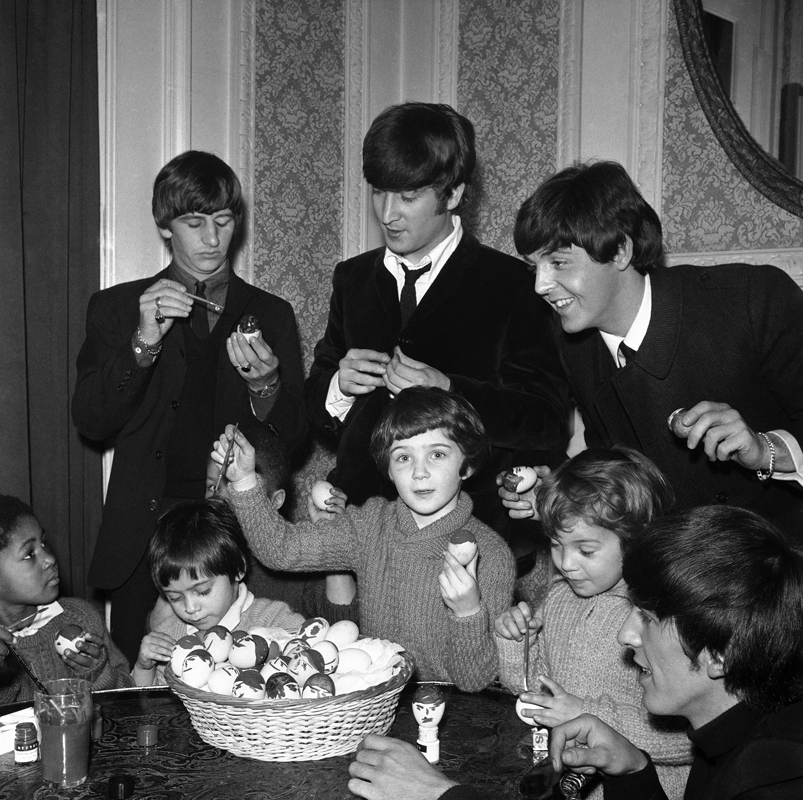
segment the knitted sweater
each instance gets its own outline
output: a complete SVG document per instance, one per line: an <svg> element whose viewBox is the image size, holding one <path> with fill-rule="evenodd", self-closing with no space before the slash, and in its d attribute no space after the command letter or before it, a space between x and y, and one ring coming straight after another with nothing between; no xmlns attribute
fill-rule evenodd
<svg viewBox="0 0 803 800"><path fill-rule="evenodd" d="M462 492L455 510L420 530L404 502L373 498L360 507L350 506L333 520L318 524L306 520L293 526L278 514L268 502L260 486L242 493L230 488L230 500L254 553L270 568L291 571L314 569L334 571L351 570L356 573L359 589L359 626L362 634L391 640L404 646L415 659L419 680L450 680L463 690L477 691L488 685L496 675L496 651L490 622L511 603L515 571L513 556L499 535L471 516L471 499ZM480 610L472 616L456 617L443 601L438 580L451 533L464 527L476 535L479 551L477 576L480 589Z"/></svg>
<svg viewBox="0 0 803 800"><path fill-rule="evenodd" d="M64 610L32 635L15 638L15 646L41 681L63 678L84 678L90 682L93 690L115 689L134 686L127 660L112 641L98 611L89 603L81 599L60 597L58 602ZM70 624L76 624L86 631L103 637L105 656L100 667L87 674L76 672L62 660L55 648L55 641L60 630ZM19 670L14 673L10 683L0 686L0 704L27 701L33 698L34 686L24 671Z"/></svg>
<svg viewBox="0 0 803 800"><path fill-rule="evenodd" d="M535 614L543 623L541 630L531 638L529 686L536 691L538 674L545 674L561 685L565 691L583 699L582 713L594 714L651 755L657 766L662 784L670 800L682 798L692 758L691 746L685 734L686 725L672 718L652 717L642 705L642 691L638 681L638 670L625 648L617 643L617 633L632 608L622 582L606 592L587 598L577 596L561 576L556 576L542 607ZM501 683L516 693L523 692L523 644L496 635ZM589 797L603 797L599 786Z"/></svg>
<svg viewBox="0 0 803 800"><path fill-rule="evenodd" d="M285 602L256 597L253 602L242 614L237 629L249 631L257 627L280 627L290 631L296 631L304 620L303 616L291 610ZM152 629L168 634L174 641L188 634L188 625L173 612L172 607L154 624ZM153 685L166 685L164 674L165 664L158 664L156 670Z"/></svg>

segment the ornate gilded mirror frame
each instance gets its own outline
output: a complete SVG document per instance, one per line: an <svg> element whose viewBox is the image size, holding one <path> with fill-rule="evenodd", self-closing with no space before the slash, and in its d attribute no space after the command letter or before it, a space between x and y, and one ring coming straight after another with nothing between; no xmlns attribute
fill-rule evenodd
<svg viewBox="0 0 803 800"><path fill-rule="evenodd" d="M684 59L698 99L713 132L734 165L748 182L768 199L792 214L803 218L803 182L790 175L778 161L765 152L748 131L722 87L703 35L702 17L700 0L673 0Z"/></svg>

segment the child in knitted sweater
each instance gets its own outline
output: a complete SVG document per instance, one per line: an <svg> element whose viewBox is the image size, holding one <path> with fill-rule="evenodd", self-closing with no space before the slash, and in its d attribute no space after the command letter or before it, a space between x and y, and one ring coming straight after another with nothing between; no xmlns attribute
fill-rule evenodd
<svg viewBox="0 0 803 800"><path fill-rule="evenodd" d="M35 686L5 643L12 644L40 680L78 677L88 680L94 690L122 688L132 685L126 659L110 639L100 614L89 602L76 598L59 597L58 565L46 542L42 528L30 507L16 497L0 495L0 704L32 700ZM61 629L71 624L79 626L85 633L85 641L77 643L76 650L67 649L62 657L55 649L55 642Z"/></svg>
<svg viewBox="0 0 803 800"><path fill-rule="evenodd" d="M450 680L464 690L477 691L489 684L496 674L496 655L491 623L511 602L515 570L513 555L499 535L471 516L472 502L461 489L463 481L478 469L488 449L488 440L475 409L463 398L440 389L415 387L401 391L389 404L372 435L371 452L381 472L388 474L400 496L395 502L373 497L360 507L351 506L326 525L304 522L292 526L267 503L254 471L253 449L240 431L234 437L233 460L228 469L230 499L255 554L271 568L291 570L352 570L357 574L360 630L364 635L400 642L414 658L420 680ZM465 567L448 550L450 535L463 529L475 535L479 550ZM230 425L215 446L214 457L221 464L235 429Z"/></svg>
<svg viewBox="0 0 803 800"><path fill-rule="evenodd" d="M542 607L534 614L524 601L504 612L495 621L501 682L525 700L543 707L524 712L542 726L551 728L584 713L594 714L618 730L652 756L669 800L682 798L693 754L683 726L673 719L652 717L643 706L637 670L630 653L617 643L617 633L632 609L622 577L622 551L649 521L667 512L674 501L671 487L654 464L637 451L624 447L586 449L559 467L538 485L535 500L544 530L550 538L553 563L558 571ZM530 671L527 677L531 692L524 692L523 635L531 637ZM602 787L598 784L588 796L602 798Z"/></svg>
<svg viewBox="0 0 803 800"><path fill-rule="evenodd" d="M148 549L148 561L153 580L167 604L159 603L149 619L149 631L143 639L132 674L137 686L165 685L164 667L170 659L174 643L183 636L221 624L230 630L260 627L279 627L289 630L296 630L304 620L303 616L294 612L284 602L254 597L243 582L247 567L248 546L236 517L224 500L189 500L171 508L160 517Z"/></svg>

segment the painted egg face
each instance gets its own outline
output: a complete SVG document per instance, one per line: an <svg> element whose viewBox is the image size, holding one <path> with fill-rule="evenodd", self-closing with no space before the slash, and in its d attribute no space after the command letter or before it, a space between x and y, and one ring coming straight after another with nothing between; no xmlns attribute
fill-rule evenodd
<svg viewBox="0 0 803 800"><path fill-rule="evenodd" d="M172 671L176 677L180 678L182 675L183 664L185 659L189 653L196 649L203 649L203 642L200 636L196 634L189 634L177 640L172 650L170 663Z"/></svg>
<svg viewBox="0 0 803 800"><path fill-rule="evenodd" d="M306 640L299 638L293 638L286 643L282 651L283 655L291 658L301 651L309 649L310 645Z"/></svg>
<svg viewBox="0 0 803 800"><path fill-rule="evenodd" d="M227 661L233 642L233 638L231 633L225 626L217 625L206 631L203 642L204 648L208 650L216 663L221 663Z"/></svg>
<svg viewBox="0 0 803 800"><path fill-rule="evenodd" d="M336 645L328 640L325 640L313 645L313 650L320 653L323 659L324 669L324 673L329 674L333 672L337 669L339 661L339 651Z"/></svg>
<svg viewBox="0 0 803 800"><path fill-rule="evenodd" d="M367 671L372 662L371 657L363 650L356 648L346 648L339 651L339 665L337 671L339 673L355 672L360 673Z"/></svg>
<svg viewBox="0 0 803 800"><path fill-rule="evenodd" d="M234 682L239 676L240 672L237 668L230 664L220 664L214 669L209 678L207 684L208 691L218 694L229 696L232 692Z"/></svg>
<svg viewBox="0 0 803 800"><path fill-rule="evenodd" d="M304 621L299 629L299 637L305 640L311 646L325 639L326 634L330 627L328 621L321 617L314 617Z"/></svg>
<svg viewBox="0 0 803 800"><path fill-rule="evenodd" d="M55 648L59 655L63 656L68 649L76 653L79 652L77 648L78 643L85 641L86 636L84 630L79 626L75 624L71 624L62 628L58 633L54 642Z"/></svg>
<svg viewBox="0 0 803 800"><path fill-rule="evenodd" d="M343 620L332 624L326 634L325 639L332 642L341 650L357 641L359 634L358 626L353 621Z"/></svg>
<svg viewBox="0 0 803 800"><path fill-rule="evenodd" d="M520 466L518 467L514 467L511 471L520 479L517 484L516 493L522 493L528 491L535 485L538 477L536 471L532 467L524 466Z"/></svg>
<svg viewBox="0 0 803 800"><path fill-rule="evenodd" d="M188 685L195 688L200 688L206 685L211 674L214 669L214 662L211 655L206 650L199 648L189 653L184 661L181 676L182 681Z"/></svg>
<svg viewBox="0 0 803 800"><path fill-rule="evenodd" d="M248 634L234 641L229 652L229 660L233 665L242 669L247 669L261 666L267 657L268 653L268 645L265 639L258 635Z"/></svg>
<svg viewBox="0 0 803 800"><path fill-rule="evenodd" d="M326 511L328 508L325 501L332 497L330 490L333 488L333 485L327 481L318 481L311 487L311 498L314 504L319 510Z"/></svg>
<svg viewBox="0 0 803 800"><path fill-rule="evenodd" d="M266 680L265 691L265 699L299 699L301 696L300 688L296 680L289 673L276 673Z"/></svg>
<svg viewBox="0 0 803 800"><path fill-rule="evenodd" d="M288 666L288 671L291 675L295 676L299 685L303 687L306 683L310 676L323 673L324 665L323 658L319 652L311 650L302 651L291 657Z"/></svg>
<svg viewBox="0 0 803 800"><path fill-rule="evenodd" d="M256 316L250 314L243 317L238 324L238 330L249 342L259 337L260 333L260 323Z"/></svg>
<svg viewBox="0 0 803 800"><path fill-rule="evenodd" d="M328 675L318 673L310 676L303 688L301 696L306 699L320 699L335 696L335 686L332 678Z"/></svg>
<svg viewBox="0 0 803 800"><path fill-rule="evenodd" d="M522 711L524 709L543 709L543 706L530 703L524 703L519 697L516 702L515 710L520 719L527 724L534 727L540 725L531 717L523 716Z"/></svg>
<svg viewBox="0 0 803 800"><path fill-rule="evenodd" d="M413 697L412 707L414 716L419 725L434 726L438 724L442 719L445 708L445 700L442 692L436 686L420 686L416 691Z"/></svg>
<svg viewBox="0 0 803 800"><path fill-rule="evenodd" d="M448 546L448 552L452 554L463 567L469 564L474 557L477 551L477 544L475 535L470 531L466 529L461 529L451 534Z"/></svg>
<svg viewBox="0 0 803 800"><path fill-rule="evenodd" d="M233 683L231 692L232 696L245 699L253 699L260 700L265 698L265 680L257 669L246 669L241 671Z"/></svg>

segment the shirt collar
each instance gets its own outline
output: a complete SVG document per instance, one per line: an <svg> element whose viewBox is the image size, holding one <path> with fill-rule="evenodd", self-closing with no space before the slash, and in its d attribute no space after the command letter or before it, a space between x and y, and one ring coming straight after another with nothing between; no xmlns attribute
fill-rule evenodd
<svg viewBox="0 0 803 800"><path fill-rule="evenodd" d="M618 353L619 347L622 342L635 351L639 349L646 335L651 318L651 282L649 272L645 277L643 297L637 314L627 334L623 337L600 331L601 336L613 358L618 363Z"/></svg>
<svg viewBox="0 0 803 800"><path fill-rule="evenodd" d="M180 283L191 293L195 293L195 286L197 279L179 266L175 261L172 261L168 268L168 279L176 281ZM204 279L207 295L213 291L228 284L231 272L229 263L227 267L219 272L209 277Z"/></svg>
<svg viewBox="0 0 803 800"><path fill-rule="evenodd" d="M431 263L432 268L418 279L417 284L428 285L433 282L445 264L454 252L462 238L463 230L460 216L453 213L452 218L453 230L446 238L439 243L426 255L421 260L418 264L414 264L404 257L392 252L389 248L385 247L384 260L384 265L398 280L404 281L404 271L401 265L403 263L409 268L418 268Z"/></svg>
<svg viewBox="0 0 803 800"><path fill-rule="evenodd" d="M38 606L35 616L27 626L14 633L15 638L20 638L30 636L34 634L54 618L63 613L63 608L56 600L52 603Z"/></svg>

